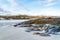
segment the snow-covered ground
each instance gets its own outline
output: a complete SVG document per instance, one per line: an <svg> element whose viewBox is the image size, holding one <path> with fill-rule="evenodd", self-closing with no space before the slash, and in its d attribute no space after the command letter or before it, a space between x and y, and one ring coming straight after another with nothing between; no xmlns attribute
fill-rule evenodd
<svg viewBox="0 0 60 40"><path fill-rule="evenodd" d="M60 35L52 35L49 37L45 37L37 35L33 35L32 33L28 33L24 31L24 28L20 28L11 26L10 27L6 27L2 29L0 29L0 40L60 40Z"/></svg>
<svg viewBox="0 0 60 40"><path fill-rule="evenodd" d="M16 24L22 22L27 21L29 20L0 20L0 28L3 27Z"/></svg>
<svg viewBox="0 0 60 40"><path fill-rule="evenodd" d="M60 40L60 35L52 35L52 33L50 37L45 37L37 35L33 35L31 31L31 33L27 32L25 32L25 28L14 27L11 25L6 26L6 25L2 28L0 28L0 40ZM10 23L9 21L8 23ZM15 22L16 24L16 21ZM12 25L12 22L11 23Z"/></svg>

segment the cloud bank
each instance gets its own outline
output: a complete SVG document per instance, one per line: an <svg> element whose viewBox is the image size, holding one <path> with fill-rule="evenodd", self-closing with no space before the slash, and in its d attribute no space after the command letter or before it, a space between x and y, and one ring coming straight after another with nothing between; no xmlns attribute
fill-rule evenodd
<svg viewBox="0 0 60 40"><path fill-rule="evenodd" d="M42 15L55 16L60 16L60 6L59 8L60 4L60 0L0 0L0 15L17 15L21 14L32 15ZM54 9L55 6L57 7L55 8ZM59 5L57 6L55 5Z"/></svg>

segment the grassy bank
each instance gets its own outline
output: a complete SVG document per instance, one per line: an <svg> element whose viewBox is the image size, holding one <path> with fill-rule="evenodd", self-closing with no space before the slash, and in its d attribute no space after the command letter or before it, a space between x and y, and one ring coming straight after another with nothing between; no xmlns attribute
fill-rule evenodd
<svg viewBox="0 0 60 40"><path fill-rule="evenodd" d="M33 24L60 24L60 19L59 18L47 19L49 18L46 18L42 19L30 20L24 23Z"/></svg>

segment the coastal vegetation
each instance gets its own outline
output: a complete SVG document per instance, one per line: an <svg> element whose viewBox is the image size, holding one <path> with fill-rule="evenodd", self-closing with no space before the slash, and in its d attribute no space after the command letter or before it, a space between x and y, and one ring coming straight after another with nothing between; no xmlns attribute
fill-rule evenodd
<svg viewBox="0 0 60 40"><path fill-rule="evenodd" d="M24 23L33 24L60 24L60 18L50 18L52 19L46 18L42 18L44 19L38 19L27 21Z"/></svg>
<svg viewBox="0 0 60 40"><path fill-rule="evenodd" d="M0 16L0 18L11 19L29 19L30 17L26 15L15 15L13 16Z"/></svg>
<svg viewBox="0 0 60 40"><path fill-rule="evenodd" d="M39 18L55 18L55 16L35 16L23 15L17 15L5 16L7 15L4 16L0 15L0 18L11 19L28 19Z"/></svg>
<svg viewBox="0 0 60 40"><path fill-rule="evenodd" d="M11 19L26 19L37 18L41 18L38 16L34 16L22 15L18 15L6 16L7 15L3 16L0 15L0 18Z"/></svg>

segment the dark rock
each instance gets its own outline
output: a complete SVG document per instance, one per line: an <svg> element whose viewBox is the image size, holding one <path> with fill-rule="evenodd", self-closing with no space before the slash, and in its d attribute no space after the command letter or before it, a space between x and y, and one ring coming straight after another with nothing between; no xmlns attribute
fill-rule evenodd
<svg viewBox="0 0 60 40"><path fill-rule="evenodd" d="M36 32L37 33L33 33L33 35L37 35L44 36L50 36L50 35L46 33L42 33Z"/></svg>
<svg viewBox="0 0 60 40"><path fill-rule="evenodd" d="M51 29L47 29L46 32L46 33L50 34L54 34L58 32L60 32L60 29L52 28Z"/></svg>
<svg viewBox="0 0 60 40"><path fill-rule="evenodd" d="M45 33L40 33L40 36L51 36L49 34Z"/></svg>
<svg viewBox="0 0 60 40"><path fill-rule="evenodd" d="M17 25L14 25L14 27L17 27Z"/></svg>

